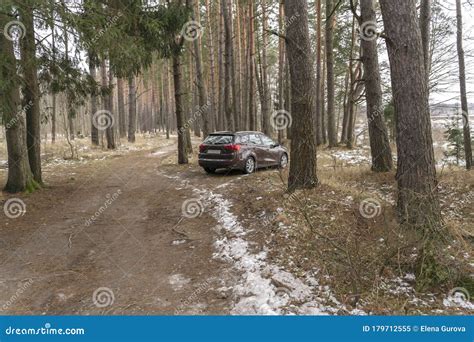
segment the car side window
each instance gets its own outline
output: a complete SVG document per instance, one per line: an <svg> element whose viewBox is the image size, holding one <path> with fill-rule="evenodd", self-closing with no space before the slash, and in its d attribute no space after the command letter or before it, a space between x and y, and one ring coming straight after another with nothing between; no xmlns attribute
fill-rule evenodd
<svg viewBox="0 0 474 342"><path fill-rule="evenodd" d="M255 134L252 134L248 137L250 137L250 144L259 145L263 144L262 143L260 138L259 135Z"/></svg>
<svg viewBox="0 0 474 342"><path fill-rule="evenodd" d="M263 144L264 145L268 147L273 146L275 144L273 140L272 139L268 137L263 135L264 136L261 136Z"/></svg>
<svg viewBox="0 0 474 342"><path fill-rule="evenodd" d="M236 143L239 144L248 144L249 142L249 136L247 135L241 135L236 138Z"/></svg>

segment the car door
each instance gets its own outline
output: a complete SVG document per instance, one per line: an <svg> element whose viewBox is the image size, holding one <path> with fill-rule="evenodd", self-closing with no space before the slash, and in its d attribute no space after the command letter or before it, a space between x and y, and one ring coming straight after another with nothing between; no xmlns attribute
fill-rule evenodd
<svg viewBox="0 0 474 342"><path fill-rule="evenodd" d="M251 133L250 135L249 133L249 143L254 152L255 155L257 159L256 161L258 166L265 166L265 150L261 140L260 134L255 133Z"/></svg>
<svg viewBox="0 0 474 342"><path fill-rule="evenodd" d="M267 136L263 134L261 136L262 144L264 152L265 163L267 166L274 165L278 164L279 157L274 148L275 144L275 143L272 139Z"/></svg>

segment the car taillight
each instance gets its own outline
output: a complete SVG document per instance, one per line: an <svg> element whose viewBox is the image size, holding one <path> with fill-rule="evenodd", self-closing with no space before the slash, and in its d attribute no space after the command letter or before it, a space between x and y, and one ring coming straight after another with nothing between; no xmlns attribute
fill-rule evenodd
<svg viewBox="0 0 474 342"><path fill-rule="evenodd" d="M225 145L224 148L225 149L229 151L240 151L241 145L235 144L231 144L229 145Z"/></svg>
<svg viewBox="0 0 474 342"><path fill-rule="evenodd" d="M201 153L205 151L206 145L202 144L199 146L199 150Z"/></svg>

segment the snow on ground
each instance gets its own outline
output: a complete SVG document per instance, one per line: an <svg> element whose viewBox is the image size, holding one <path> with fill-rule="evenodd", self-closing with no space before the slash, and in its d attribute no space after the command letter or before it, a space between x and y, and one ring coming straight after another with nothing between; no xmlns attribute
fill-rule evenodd
<svg viewBox="0 0 474 342"><path fill-rule="evenodd" d="M367 153L369 151L358 149L353 150L342 150L329 152L328 154L331 158L336 159L342 162L347 165L355 165L366 164L370 165L371 159ZM326 165L329 166L331 165Z"/></svg>
<svg viewBox="0 0 474 342"><path fill-rule="evenodd" d="M228 188L230 184L246 176L235 178L231 181L218 186L213 190L198 188L189 184L187 180L180 179L179 175L169 175L160 171L159 174L180 183L178 189L190 188L199 198L203 207L211 213L218 223L214 229L219 237L214 243L215 250L214 257L229 263L240 276L239 281L235 284L229 284L225 289L232 289L232 296L235 303L230 313L237 315L280 315L284 314L315 315L328 315L344 311L350 314L366 314L360 309L349 311L340 303L335 298L328 286L320 286L315 278L308 276L304 279L299 278L275 265L268 262L266 250L256 252L252 251L251 244L246 238L248 230L231 210L232 202L214 191Z"/></svg>
<svg viewBox="0 0 474 342"><path fill-rule="evenodd" d="M191 279L187 278L181 274L176 274L169 276L168 280L170 285L176 290L178 290L185 286L187 284L191 282Z"/></svg>
<svg viewBox="0 0 474 342"><path fill-rule="evenodd" d="M332 315L337 314L366 315L363 302L357 308L350 310L336 299L335 295L327 285L323 286L319 284L317 271L302 278L297 276L268 260L267 255L268 249L256 250L253 243L246 236L252 231L242 223L237 215L232 211L233 203L220 192L228 190L230 185L246 176L237 177L212 189L193 186L179 174L169 175L162 172L158 172L177 183L177 189L191 189L200 201L204 210L208 211L218 223L214 228L218 236L214 244L215 250L214 257L230 264L235 273L239 275L237 282L228 283L220 290L231 293L234 303L231 314L242 315ZM433 294L425 294L421 295L414 290L415 277L412 273L402 277L388 278L381 279L379 286L380 290L395 297L403 297L408 302L420 308L430 308L440 297ZM447 308L461 308L472 310L473 304L458 294L446 294L443 299L443 305ZM394 202L391 193L393 189L388 185L380 190L380 197L389 202ZM432 310L433 313L444 314L445 310ZM353 199L350 195L347 199L349 205ZM266 217L265 212L261 216Z"/></svg>
<svg viewBox="0 0 474 342"><path fill-rule="evenodd" d="M215 243L216 250L214 257L231 263L233 267L241 276L241 281L233 287L233 294L236 304L230 313L240 315L270 315L293 314L323 315L334 314L341 310L347 311L345 307L336 300L327 286L320 286L315 278L300 279L276 265L270 264L267 260L267 251L254 252L245 237L248 232L244 226L240 223L238 217L231 212L232 203L221 195L205 189L193 189L207 205L213 207L212 214L219 224L215 228L220 237ZM356 310L350 314L365 314L360 310Z"/></svg>

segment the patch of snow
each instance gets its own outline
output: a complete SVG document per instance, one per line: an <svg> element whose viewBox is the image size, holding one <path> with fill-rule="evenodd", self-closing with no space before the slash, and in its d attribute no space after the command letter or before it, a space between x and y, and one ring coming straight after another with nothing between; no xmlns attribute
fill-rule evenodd
<svg viewBox="0 0 474 342"><path fill-rule="evenodd" d="M369 156L365 155L365 152L361 150L357 150L337 151L330 153L331 157L332 157L344 162L345 164L349 165L370 164L371 160Z"/></svg>
<svg viewBox="0 0 474 342"><path fill-rule="evenodd" d="M168 277L169 284L172 285L172 286L175 291L178 290L182 289L186 284L190 283L191 279L187 278L181 274L175 274Z"/></svg>
<svg viewBox="0 0 474 342"><path fill-rule="evenodd" d="M443 304L445 307L452 308L461 308L465 309L472 310L474 311L474 305L465 295L458 293L454 293L443 300Z"/></svg>
<svg viewBox="0 0 474 342"><path fill-rule="evenodd" d="M289 272L283 270L278 266L269 264L266 259L267 255L265 251L252 252L249 243L244 239L247 232L236 216L231 211L232 203L220 194L213 193L212 191L195 189L203 201L207 202L209 207L214 207L212 214L219 224L215 229L222 237L215 242L216 251L214 257L230 262L237 271L242 274L240 282L235 286L233 294L236 302L230 313L240 315L275 315L288 314L321 315L335 314L340 310L346 310L344 306L336 300L327 286L321 287L316 279L312 278L304 280L299 279ZM362 314L362 310L353 312L355 314ZM298 302L298 306L293 305L292 302Z"/></svg>

